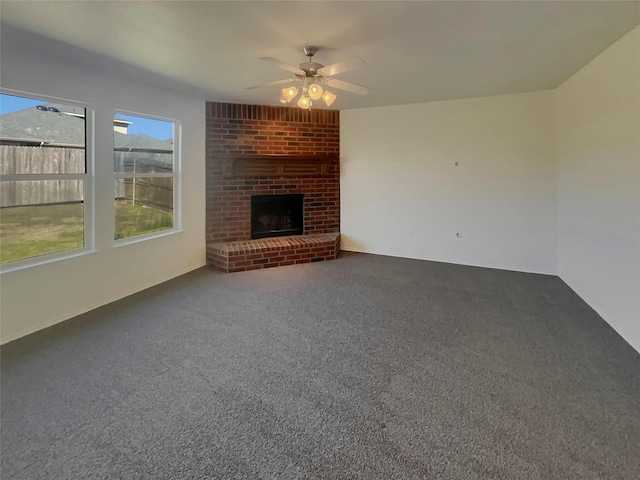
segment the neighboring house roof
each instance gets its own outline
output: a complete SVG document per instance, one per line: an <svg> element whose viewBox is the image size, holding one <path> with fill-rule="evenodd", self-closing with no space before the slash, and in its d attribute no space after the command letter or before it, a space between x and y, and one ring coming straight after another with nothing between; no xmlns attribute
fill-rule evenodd
<svg viewBox="0 0 640 480"><path fill-rule="evenodd" d="M53 103L49 103L42 106L58 109L59 112L40 110L35 107L0 115L0 140L12 141L13 144L22 141L29 144L33 142L83 146L85 142L85 128L84 109ZM133 134L129 135L114 131L114 146L123 148L166 149L172 149L173 145L172 139L160 140L141 134Z"/></svg>
<svg viewBox="0 0 640 480"><path fill-rule="evenodd" d="M116 147L124 147L150 149L173 149L173 141L169 139L162 141L143 134L123 134L118 132L114 132L114 141Z"/></svg>

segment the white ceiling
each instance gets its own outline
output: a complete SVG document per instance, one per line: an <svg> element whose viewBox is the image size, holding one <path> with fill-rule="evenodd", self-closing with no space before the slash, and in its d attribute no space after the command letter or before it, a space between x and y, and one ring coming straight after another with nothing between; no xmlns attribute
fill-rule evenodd
<svg viewBox="0 0 640 480"><path fill-rule="evenodd" d="M367 66L335 77L372 87L371 93L364 97L340 91L332 108L345 109L493 95L555 88L640 22L640 2L592 1L463 1L268 2L214 1L136 2L78 1L16 2L3 0L0 5L3 24L2 42L20 42L23 46L104 68L117 68L142 80L205 95L208 100L279 106L279 87L249 90L244 87L291 77L290 73L258 59L267 55L295 65L306 60L300 49L306 44L320 47L314 60L325 65L358 56L367 61Z"/></svg>

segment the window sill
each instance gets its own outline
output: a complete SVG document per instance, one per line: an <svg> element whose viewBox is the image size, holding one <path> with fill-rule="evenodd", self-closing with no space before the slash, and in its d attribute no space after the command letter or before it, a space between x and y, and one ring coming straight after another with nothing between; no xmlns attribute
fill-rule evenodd
<svg viewBox="0 0 640 480"><path fill-rule="evenodd" d="M99 251L99 250L86 247L82 248L49 254L6 263L0 266L0 274L2 274L31 268L77 257L88 255Z"/></svg>
<svg viewBox="0 0 640 480"><path fill-rule="evenodd" d="M147 234L143 234L116 240L114 242L113 247L118 248L124 246L138 243L145 242L152 239L164 237L184 232L184 229L174 229L176 228L156 232L152 232Z"/></svg>
<svg viewBox="0 0 640 480"><path fill-rule="evenodd" d="M69 259L84 256L101 251L99 249L84 247L76 249L60 252L9 262L0 266L0 274L18 271ZM168 230L130 237L125 239L118 240L113 244L113 248L117 248L128 245L144 242L153 239L172 235L184 232L184 229L171 229Z"/></svg>

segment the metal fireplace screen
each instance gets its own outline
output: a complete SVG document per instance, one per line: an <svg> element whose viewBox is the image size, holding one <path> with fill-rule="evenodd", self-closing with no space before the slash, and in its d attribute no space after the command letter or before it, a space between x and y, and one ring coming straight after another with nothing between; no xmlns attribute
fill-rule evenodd
<svg viewBox="0 0 640 480"><path fill-rule="evenodd" d="M256 195L251 197L251 238L256 239L270 237L294 235L303 235L303 194L287 194L285 195Z"/></svg>

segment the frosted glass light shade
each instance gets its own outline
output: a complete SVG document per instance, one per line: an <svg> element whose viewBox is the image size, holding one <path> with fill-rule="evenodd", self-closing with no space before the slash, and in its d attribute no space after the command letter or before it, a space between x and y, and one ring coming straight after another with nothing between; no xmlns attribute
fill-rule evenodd
<svg viewBox="0 0 640 480"><path fill-rule="evenodd" d="M321 98L323 94L323 90L322 87L316 84L312 84L309 88L308 93L309 93L309 97L314 100L317 100Z"/></svg>
<svg viewBox="0 0 640 480"><path fill-rule="evenodd" d="M291 86L282 89L282 94L284 99L288 102L290 102L298 93L298 89L295 87Z"/></svg>
<svg viewBox="0 0 640 480"><path fill-rule="evenodd" d="M309 109L310 107L310 101L309 97L304 96L300 96L302 97L298 100L297 105L302 109Z"/></svg>
<svg viewBox="0 0 640 480"><path fill-rule="evenodd" d="M327 106L331 106L331 105L335 100L337 97L336 95L326 90L322 96L322 98Z"/></svg>

